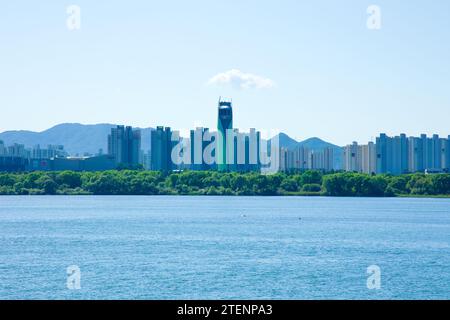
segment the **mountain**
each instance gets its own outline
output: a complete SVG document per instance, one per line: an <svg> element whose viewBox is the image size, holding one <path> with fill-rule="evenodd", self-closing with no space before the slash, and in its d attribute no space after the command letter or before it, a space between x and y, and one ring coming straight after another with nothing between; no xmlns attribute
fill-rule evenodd
<svg viewBox="0 0 450 320"><path fill-rule="evenodd" d="M298 142L294 139L290 137L286 134L285 133L281 133L279 134L270 140L272 140L276 137L279 139L279 146L283 148L290 149L294 149L298 144Z"/></svg>
<svg viewBox="0 0 450 320"><path fill-rule="evenodd" d="M335 169L340 169L343 155L343 151L342 147L333 144L322 140L322 139L316 137L310 138L300 142L298 142L290 137L286 133L281 133L271 139L272 140L278 137L279 139L279 143L280 147L288 149L293 150L299 147L304 147L311 150L316 151L320 151L326 148L333 148L333 161ZM270 146L270 140L269 143Z"/></svg>
<svg viewBox="0 0 450 320"><path fill-rule="evenodd" d="M118 126L115 124L101 124L85 125L77 123L63 123L41 132L25 131L6 131L0 134L0 140L3 140L6 145L10 145L15 143L24 144L28 149L38 144L43 148L50 144L55 145L64 145L65 150L71 155L82 155L85 153L96 154L101 148L106 154L107 150L107 137L113 127ZM280 146L291 150L301 146L313 150L319 151L329 147L334 148L334 159L335 167L338 168L342 158L342 148L338 146L315 137L299 142L284 133L280 133L277 137L279 138ZM147 152L150 148L150 133L152 128L141 129L142 139L142 149ZM275 138L269 139L269 146L271 140Z"/></svg>
<svg viewBox="0 0 450 320"><path fill-rule="evenodd" d="M66 123L57 125L47 130L41 132L25 131L6 131L0 134L0 140L3 140L6 145L10 145L16 143L23 144L28 148L33 147L38 144L43 148L50 144L57 145L64 145L65 150L72 155L81 155L86 152L92 154L98 153L99 149L103 149L103 152L107 153L107 137L111 130L111 128L117 126L114 124L103 124L85 125L77 123ZM150 134L151 128L142 129L142 148L147 151L150 147Z"/></svg>
<svg viewBox="0 0 450 320"><path fill-rule="evenodd" d="M311 150L321 150L327 148L340 149L342 148L338 146L328 142L322 140L322 139L315 137L313 137L297 143L296 147L298 147L302 146Z"/></svg>
<svg viewBox="0 0 450 320"><path fill-rule="evenodd" d="M299 142L284 133L281 133L269 140L277 138L279 139L279 146L291 150L302 146L311 150L321 150L326 148L341 149L341 147L325 141L319 138L315 137L307 139L303 141Z"/></svg>

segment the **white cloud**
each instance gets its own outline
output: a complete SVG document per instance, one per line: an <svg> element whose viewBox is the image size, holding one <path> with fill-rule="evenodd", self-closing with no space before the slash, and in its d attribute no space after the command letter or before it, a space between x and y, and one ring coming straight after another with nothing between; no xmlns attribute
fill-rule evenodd
<svg viewBox="0 0 450 320"><path fill-rule="evenodd" d="M236 88L241 89L266 89L274 87L275 83L271 79L248 73L244 73L237 69L233 69L228 71L218 74L211 78L208 82L209 85L230 85Z"/></svg>

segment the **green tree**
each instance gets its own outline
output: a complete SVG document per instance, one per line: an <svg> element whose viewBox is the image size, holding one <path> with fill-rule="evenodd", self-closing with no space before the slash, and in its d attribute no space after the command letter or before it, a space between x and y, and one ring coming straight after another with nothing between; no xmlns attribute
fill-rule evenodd
<svg viewBox="0 0 450 320"><path fill-rule="evenodd" d="M322 188L320 184L306 184L302 186L302 191L305 192L320 192Z"/></svg>
<svg viewBox="0 0 450 320"><path fill-rule="evenodd" d="M301 185L308 184L321 184L322 182L322 178L323 174L319 171L314 171L308 170L310 171L306 171L302 174L301 175Z"/></svg>
<svg viewBox="0 0 450 320"><path fill-rule="evenodd" d="M70 171L65 171L58 173L56 176L56 182L60 185L66 185L70 188L76 188L81 187L82 183L81 177L81 173Z"/></svg>
<svg viewBox="0 0 450 320"><path fill-rule="evenodd" d="M431 182L432 186L433 194L440 195L449 195L450 193L450 175L448 174L436 174L438 175L433 175L431 178Z"/></svg>
<svg viewBox="0 0 450 320"><path fill-rule="evenodd" d="M296 179L295 179L291 177L290 178L286 178L282 181L280 185L281 189L286 190L284 191L293 192L298 191L298 187L299 187Z"/></svg>
<svg viewBox="0 0 450 320"><path fill-rule="evenodd" d="M52 195L56 194L56 190L58 189L58 185L53 179L53 178L48 175L42 174L35 182L35 184L39 190L40 188L44 193L48 195Z"/></svg>

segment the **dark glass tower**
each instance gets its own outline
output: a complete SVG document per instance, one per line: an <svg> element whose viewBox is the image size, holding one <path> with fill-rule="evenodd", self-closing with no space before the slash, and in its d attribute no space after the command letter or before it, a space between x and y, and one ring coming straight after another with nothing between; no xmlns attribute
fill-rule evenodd
<svg viewBox="0 0 450 320"><path fill-rule="evenodd" d="M140 163L141 139L141 131L138 129L134 129L130 126L119 126L111 129L111 134L108 135L108 154L113 155L115 158L116 164L124 166L127 168L132 168L138 166Z"/></svg>
<svg viewBox="0 0 450 320"><path fill-rule="evenodd" d="M218 171L228 171L227 156L227 130L233 128L233 122L232 101L223 101L219 98L218 109L218 138L216 150L217 150L217 155L216 159L218 166Z"/></svg>
<svg viewBox="0 0 450 320"><path fill-rule="evenodd" d="M157 126L156 130L151 130L151 169L157 171L169 172L174 169L174 165L171 158L171 153L173 148L177 142L172 140L172 131L170 127Z"/></svg>

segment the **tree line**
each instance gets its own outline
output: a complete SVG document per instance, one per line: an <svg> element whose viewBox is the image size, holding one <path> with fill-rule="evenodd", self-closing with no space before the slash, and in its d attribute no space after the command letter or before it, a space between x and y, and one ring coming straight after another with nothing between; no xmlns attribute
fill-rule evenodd
<svg viewBox="0 0 450 320"><path fill-rule="evenodd" d="M300 173L280 173L269 175L264 175L257 173L248 173L205 171L188 171L168 173L152 171L136 170L116 170L99 172L75 172L71 171L53 172L0 173L0 195L157 195L259 195L263 196L286 195L306 195L372 197L417 196L450 196L450 174L427 175L423 174L409 174L397 176L387 175L371 175L355 173L323 173L319 171L307 171Z"/></svg>

